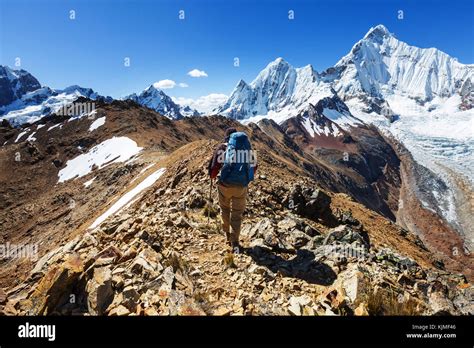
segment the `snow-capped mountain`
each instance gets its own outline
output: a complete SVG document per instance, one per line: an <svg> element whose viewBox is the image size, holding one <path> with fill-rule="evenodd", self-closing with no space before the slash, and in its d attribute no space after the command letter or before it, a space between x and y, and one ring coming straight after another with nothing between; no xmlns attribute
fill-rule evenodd
<svg viewBox="0 0 474 348"><path fill-rule="evenodd" d="M445 219L454 225L461 220L467 222L471 218L461 211L467 198L460 197L460 189L474 185L474 179L472 175L474 144L472 140L472 125L474 121L474 64L460 64L455 58L435 48L419 48L400 41L382 25L377 25L369 30L336 65L320 73L316 72L310 65L302 68L294 68L280 57L272 62L249 85L241 79L225 103L218 107L215 111L246 123L266 118L272 119L281 125L290 122L293 130L298 128L313 138L321 135L337 137L337 127L330 126L329 120L345 130L359 123L374 124L384 133L398 139L413 155L415 160L432 171L452 189L443 195L449 203L435 207L427 205L429 209L440 211ZM328 104L317 112L310 105L317 105ZM310 117L311 113L318 116L324 115L325 119ZM441 194L433 191L434 196Z"/></svg>
<svg viewBox="0 0 474 348"><path fill-rule="evenodd" d="M182 106L176 103L166 94L160 89L156 87L152 84L138 95L134 93L123 98L125 100L132 100L141 105L149 108L171 119L180 119L186 116L198 116L199 112L187 106Z"/></svg>
<svg viewBox="0 0 474 348"><path fill-rule="evenodd" d="M20 98L25 94L32 91L39 89L41 86L37 79L32 76L31 74L24 70L14 70L8 67L4 66L0 66L0 107L7 105Z"/></svg>
<svg viewBox="0 0 474 348"><path fill-rule="evenodd" d="M12 125L17 126L26 123L32 123L55 112L78 99L80 97L85 97L94 100L101 99L108 102L112 100L110 97L103 97L91 89L74 85L61 90L59 89L52 89L46 86L41 86L37 79L27 72L23 70L14 70L7 67L0 66L0 74L4 74L0 78L0 99L10 103L0 105L0 119L7 119Z"/></svg>
<svg viewBox="0 0 474 348"><path fill-rule="evenodd" d="M373 104L388 108L398 115L410 113L414 103L428 111L435 110L441 101L462 93L466 95L473 90L471 84L474 78L474 65L467 65L459 63L456 59L435 48L428 49L411 46L399 40L382 25L370 29L363 39L355 44L348 55L342 58L334 67L327 70L321 74L321 78L332 85L342 99L346 101L352 98L358 98L365 103L370 102L368 111L379 111L370 107ZM389 104L383 105L384 100Z"/></svg>
<svg viewBox="0 0 474 348"><path fill-rule="evenodd" d="M412 46L398 40L382 24L370 29L363 39L354 45L349 54L344 57L334 66L321 73L316 72L310 65L296 69L280 57L264 68L250 85L241 79L226 102L214 111L236 119L247 119L251 117L267 115L280 122L294 114L309 103L314 104L319 100L336 94L344 101L356 99L364 111L392 116L412 113L413 109L420 108L424 111L432 111L440 107L449 98L461 98L457 103L464 109L473 108L474 78L474 65L461 64L454 58L434 48L425 49Z"/></svg>
<svg viewBox="0 0 474 348"><path fill-rule="evenodd" d="M271 112L286 115L290 114L295 115L297 110L305 106L309 103L316 104L317 101L325 97L335 96L335 92L330 85L322 81L317 73L310 64L302 68L295 68L282 58L278 58L272 62L263 70L259 74L250 85L241 79L226 102L217 108L214 112L224 114L235 119L247 119L254 116L265 115Z"/></svg>
<svg viewBox="0 0 474 348"><path fill-rule="evenodd" d="M195 109L192 108L188 105L184 105L186 106L180 106L180 112L183 116L188 117L194 117L202 115L200 113L200 112Z"/></svg>
<svg viewBox="0 0 474 348"><path fill-rule="evenodd" d="M320 137L340 137L344 136L345 131L338 123L334 122L331 118L341 119L342 117L346 118L348 122L347 124L356 124L358 120L348 113L334 113L333 109L330 109L322 107L322 103L328 103L331 98L324 98L314 107L311 103L298 115L287 120L286 122L291 122L298 125L298 127L301 131L305 132L307 137L311 138ZM286 125L285 129L289 129Z"/></svg>

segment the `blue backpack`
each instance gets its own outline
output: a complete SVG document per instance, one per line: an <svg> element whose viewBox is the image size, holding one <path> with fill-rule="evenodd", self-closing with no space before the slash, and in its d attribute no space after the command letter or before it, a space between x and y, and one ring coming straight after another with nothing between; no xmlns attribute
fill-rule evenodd
<svg viewBox="0 0 474 348"><path fill-rule="evenodd" d="M225 154L224 163L221 170L220 181L227 184L242 186L247 186L254 178L254 160L250 142L247 136L244 132L235 132L230 135Z"/></svg>

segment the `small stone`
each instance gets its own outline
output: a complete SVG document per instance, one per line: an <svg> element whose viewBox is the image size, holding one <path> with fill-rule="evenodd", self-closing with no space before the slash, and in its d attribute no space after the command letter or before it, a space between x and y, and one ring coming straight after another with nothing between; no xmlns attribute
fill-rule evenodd
<svg viewBox="0 0 474 348"><path fill-rule="evenodd" d="M111 316L125 316L130 314L131 313L125 306L121 305L119 305L119 306L110 310L108 314Z"/></svg>
<svg viewBox="0 0 474 348"><path fill-rule="evenodd" d="M315 314L315 312L313 308L308 306L305 306L303 309L303 315L306 316L314 316Z"/></svg>
<svg viewBox="0 0 474 348"><path fill-rule="evenodd" d="M158 311L153 307L148 307L144 310L144 314L147 316L155 316L159 315Z"/></svg>
<svg viewBox="0 0 474 348"><path fill-rule="evenodd" d="M365 303L360 303L358 307L354 310L354 314L357 316L368 316L369 314Z"/></svg>
<svg viewBox="0 0 474 348"><path fill-rule="evenodd" d="M300 316L302 315L301 311L301 307L299 302L298 301L295 297L291 297L290 300L289 304L288 311L291 315Z"/></svg>
<svg viewBox="0 0 474 348"><path fill-rule="evenodd" d="M5 304L7 300L7 296L5 292L1 287L0 289L0 303L1 305Z"/></svg>
<svg viewBox="0 0 474 348"><path fill-rule="evenodd" d="M277 224L278 228L283 230L290 231L296 228L297 226L297 222L295 219L289 218L287 218L281 221Z"/></svg>
<svg viewBox="0 0 474 348"><path fill-rule="evenodd" d="M88 294L87 302L90 313L96 315L102 315L113 300L113 296L114 292L112 288L112 280L111 273L110 269L106 267L96 268L94 270L93 278L87 283L86 290Z"/></svg>
<svg viewBox="0 0 474 348"><path fill-rule="evenodd" d="M186 228L190 227L189 223L188 222L185 218L181 216L177 220L174 224L177 227L182 228Z"/></svg>
<svg viewBox="0 0 474 348"><path fill-rule="evenodd" d="M117 268L112 271L112 275L116 275L122 273L123 273L127 270L126 269L122 267L119 267Z"/></svg>
<svg viewBox="0 0 474 348"><path fill-rule="evenodd" d="M226 316L230 314L231 313L231 309L225 307L221 307L219 308L213 312L213 315L216 316Z"/></svg>
<svg viewBox="0 0 474 348"><path fill-rule="evenodd" d="M404 273L402 275L401 273L397 280L398 283L402 285L411 286L413 286L415 283L415 281Z"/></svg>
<svg viewBox="0 0 474 348"><path fill-rule="evenodd" d="M123 289L122 293L123 297L123 305L124 305L131 311L135 311L137 306L138 301L140 297L140 296L137 291L133 286L127 286L127 287Z"/></svg>

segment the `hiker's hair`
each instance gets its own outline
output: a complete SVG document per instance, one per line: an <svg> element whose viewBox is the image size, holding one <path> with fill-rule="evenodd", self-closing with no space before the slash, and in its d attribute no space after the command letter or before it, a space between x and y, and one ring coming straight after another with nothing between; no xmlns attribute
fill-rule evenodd
<svg viewBox="0 0 474 348"><path fill-rule="evenodd" d="M226 129L225 134L225 140L227 143L229 139L231 134L237 132L237 129L234 127L230 127Z"/></svg>

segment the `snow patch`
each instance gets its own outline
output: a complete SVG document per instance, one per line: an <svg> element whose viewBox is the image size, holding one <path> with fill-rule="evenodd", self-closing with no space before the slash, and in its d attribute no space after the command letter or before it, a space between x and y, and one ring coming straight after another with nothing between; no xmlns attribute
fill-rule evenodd
<svg viewBox="0 0 474 348"><path fill-rule="evenodd" d="M314 127L314 125L311 119L310 118L306 118L303 123L303 125L310 136L314 138L315 134Z"/></svg>
<svg viewBox="0 0 474 348"><path fill-rule="evenodd" d="M47 131L49 131L57 127L61 126L61 124L59 123L55 125L54 125L50 127L49 127Z"/></svg>
<svg viewBox="0 0 474 348"><path fill-rule="evenodd" d="M91 124L89 128L89 132L91 132L95 130L104 125L106 120L106 116L104 116L97 119Z"/></svg>
<svg viewBox="0 0 474 348"><path fill-rule="evenodd" d="M126 137L113 137L93 147L86 153L78 156L71 160L68 160L65 168L61 169L58 174L59 179L58 183L74 178L84 176L91 172L93 167L96 166L100 169L101 168L112 163L121 162L125 162L133 156L140 152L142 148L137 146L136 142Z"/></svg>
<svg viewBox="0 0 474 348"><path fill-rule="evenodd" d="M24 130L26 131L21 132L17 137L14 142L15 143L17 143L20 139L21 138L28 133L28 130Z"/></svg>
<svg viewBox="0 0 474 348"><path fill-rule="evenodd" d="M339 125L340 126L344 128L347 128L347 126L354 126L361 125L362 123L354 117L350 115L339 112L339 111L327 108L323 108L323 115Z"/></svg>
<svg viewBox="0 0 474 348"><path fill-rule="evenodd" d="M88 229L94 229L107 219L108 217L117 213L133 199L139 194L147 188L154 184L161 176L165 172L165 168L161 168L151 174L134 188L125 194L115 203L103 214L98 218L94 222Z"/></svg>
<svg viewBox="0 0 474 348"><path fill-rule="evenodd" d="M38 140L33 136L36 134L36 131L31 134L30 135L26 140L27 141L34 141Z"/></svg>
<svg viewBox="0 0 474 348"><path fill-rule="evenodd" d="M83 183L85 184L82 184L86 187L89 187L93 182L96 178L97 177L93 177L93 178Z"/></svg>

